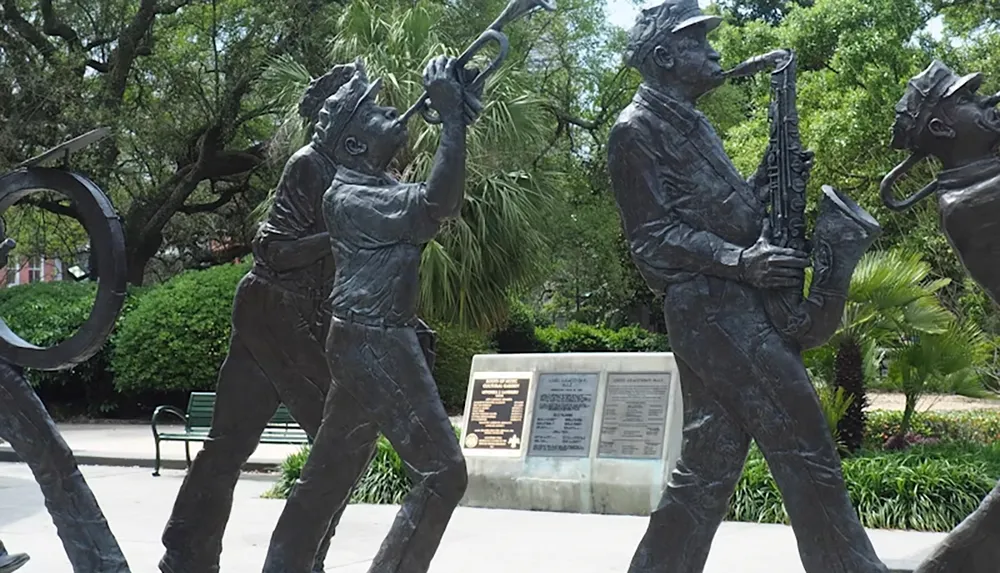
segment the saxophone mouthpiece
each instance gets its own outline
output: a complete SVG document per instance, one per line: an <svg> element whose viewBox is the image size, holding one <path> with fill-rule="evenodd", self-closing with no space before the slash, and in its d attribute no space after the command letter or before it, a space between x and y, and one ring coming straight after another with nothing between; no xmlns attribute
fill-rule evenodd
<svg viewBox="0 0 1000 573"><path fill-rule="evenodd" d="M753 76L770 67L777 67L791 54L786 50L779 49L765 54L756 56L745 61L730 70L722 72L727 79L732 79L743 78Z"/></svg>

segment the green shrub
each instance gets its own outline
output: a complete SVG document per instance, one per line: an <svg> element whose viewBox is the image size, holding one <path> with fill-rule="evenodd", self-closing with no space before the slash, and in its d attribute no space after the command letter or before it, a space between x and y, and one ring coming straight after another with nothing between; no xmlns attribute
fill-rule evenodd
<svg viewBox="0 0 1000 573"><path fill-rule="evenodd" d="M618 330L596 327L575 322L571 322L563 329L553 326L536 329L537 335L550 352L558 353L581 352L662 352L669 351L669 346L665 335L648 332L636 326L625 327Z"/></svg>
<svg viewBox="0 0 1000 573"><path fill-rule="evenodd" d="M979 446L949 447L920 446L900 453L868 453L843 461L843 472L849 494L863 525L869 528L946 532L953 528L973 511L996 484L996 477L1000 471L1000 446ZM776 484L761 454L755 449L749 457L746 468L733 495L727 520L788 524L788 518Z"/></svg>
<svg viewBox="0 0 1000 573"><path fill-rule="evenodd" d="M248 271L249 264L224 264L207 270L187 271L148 291L122 319L112 353L111 362L117 389L124 391L158 390L211 391L215 387L218 370L228 350L233 297L240 278Z"/></svg>
<svg viewBox="0 0 1000 573"><path fill-rule="evenodd" d="M539 326L537 318L530 308L525 304L515 301L511 306L506 326L493 334L492 339L493 345L498 353L504 354L519 353L541 353L548 351L548 346L536 335L536 327Z"/></svg>
<svg viewBox="0 0 1000 573"><path fill-rule="evenodd" d="M922 412L914 416L911 426L911 440L934 440L947 443L955 443L987 445L1000 441L1000 412L986 410L978 411ZM877 410L868 413L868 427L866 433L866 449L880 449L888 438L896 434L902 420L902 412Z"/></svg>
<svg viewBox="0 0 1000 573"><path fill-rule="evenodd" d="M22 285L0 290L0 314L14 331L30 343L45 347L52 346L69 338L84 324L92 310L97 290L96 283L90 281L80 282L60 281ZM110 340L91 358L69 369L54 371L26 369L26 377L49 407L69 414L104 415L117 409L126 398L116 393L110 366L111 349L114 343L115 330ZM130 288L118 318L118 325L145 290L141 288Z"/></svg>
<svg viewBox="0 0 1000 573"><path fill-rule="evenodd" d="M434 374L439 393L447 411L452 414L463 412L467 393L468 383L473 357L477 354L484 354L492 351L486 337L475 331L444 324L431 325L438 334L437 353L434 370Z"/></svg>

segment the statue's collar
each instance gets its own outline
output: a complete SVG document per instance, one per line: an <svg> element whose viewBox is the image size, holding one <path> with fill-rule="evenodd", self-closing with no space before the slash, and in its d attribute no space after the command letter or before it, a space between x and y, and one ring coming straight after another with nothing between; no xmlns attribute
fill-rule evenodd
<svg viewBox="0 0 1000 573"><path fill-rule="evenodd" d="M940 187L946 189L955 189L964 188L995 176L1000 175L1000 157L993 156L960 167L942 171L938 175L937 180Z"/></svg>
<svg viewBox="0 0 1000 573"><path fill-rule="evenodd" d="M690 133L701 121L702 115L698 110L691 105L671 97L643 82L639 87L636 97L637 101L670 123L684 134Z"/></svg>
<svg viewBox="0 0 1000 573"><path fill-rule="evenodd" d="M394 185L399 183L387 173L384 173L375 175L362 172L342 166L338 166L335 179L343 183L354 185L364 186L381 187Z"/></svg>

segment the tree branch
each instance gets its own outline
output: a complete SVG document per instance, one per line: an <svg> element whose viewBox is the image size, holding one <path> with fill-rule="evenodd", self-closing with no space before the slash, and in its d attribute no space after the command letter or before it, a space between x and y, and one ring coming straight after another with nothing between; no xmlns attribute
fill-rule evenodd
<svg viewBox="0 0 1000 573"><path fill-rule="evenodd" d="M5 19L10 23L12 28L26 41L38 50L46 59L55 53L55 46L45 38L45 36L40 32L20 14L16 4L16 0L3 0L3 6Z"/></svg>
<svg viewBox="0 0 1000 573"><path fill-rule="evenodd" d="M63 38L68 45L71 52L77 52L82 51L83 47L78 34L75 30L57 17L54 10L53 4L53 0L40 0L40 8L43 20L43 30L45 34Z"/></svg>
<svg viewBox="0 0 1000 573"><path fill-rule="evenodd" d="M189 214L212 212L231 202L237 194L245 193L249 188L249 181L245 181L243 184L231 186L221 192L216 200L210 202L197 204L184 205L179 208L180 213Z"/></svg>
<svg viewBox="0 0 1000 573"><path fill-rule="evenodd" d="M93 59L89 59L86 61L86 65L91 68L98 72L103 73L108 73L109 67L107 63L101 62Z"/></svg>

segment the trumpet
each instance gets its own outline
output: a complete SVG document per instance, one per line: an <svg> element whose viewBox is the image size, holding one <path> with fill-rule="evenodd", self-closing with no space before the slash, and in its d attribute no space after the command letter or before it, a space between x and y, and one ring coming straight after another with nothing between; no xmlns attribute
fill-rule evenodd
<svg viewBox="0 0 1000 573"><path fill-rule="evenodd" d="M509 42L507 36L501 31L505 26L521 18L529 15L539 10L553 11L557 8L555 0L510 0L501 14L456 60L456 66L464 67L474 56L491 42L497 42L499 49L499 53L487 68L481 71L467 87L474 88L481 86L487 78L497 71L507 57L509 50ZM426 90L418 99L399 119L398 123L405 123L418 111L429 124L441 124L441 119L431 108Z"/></svg>

